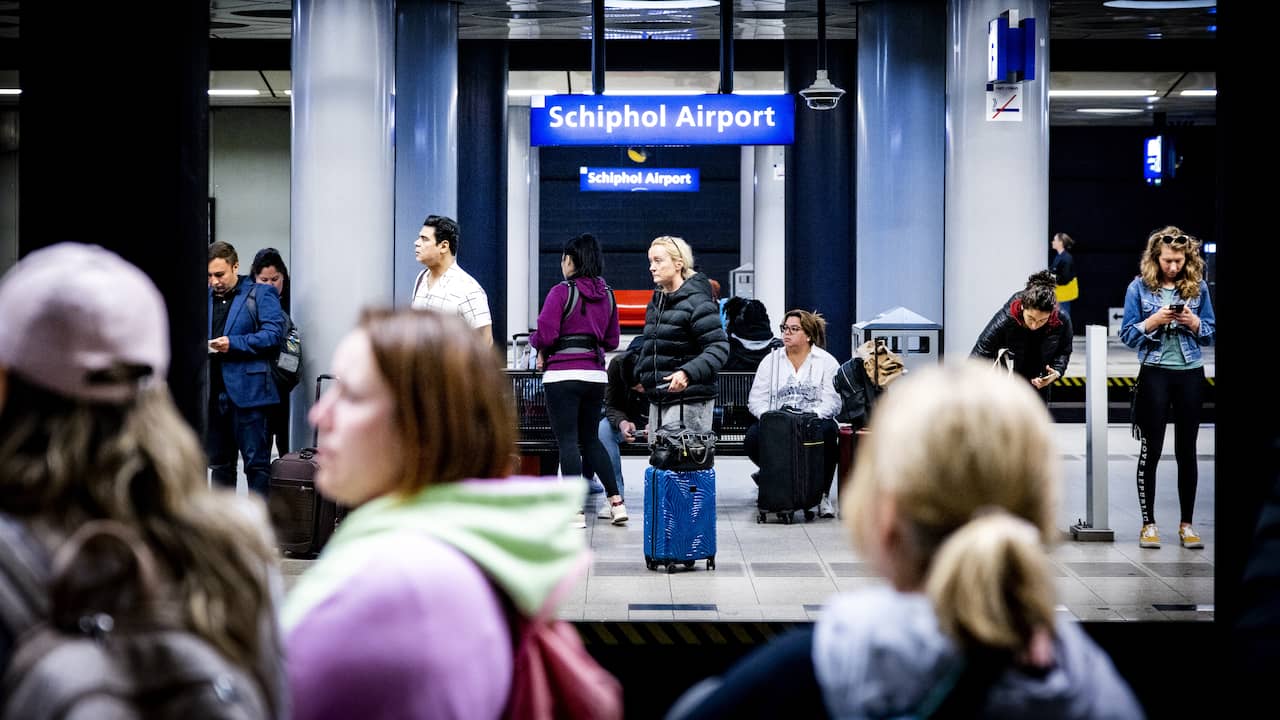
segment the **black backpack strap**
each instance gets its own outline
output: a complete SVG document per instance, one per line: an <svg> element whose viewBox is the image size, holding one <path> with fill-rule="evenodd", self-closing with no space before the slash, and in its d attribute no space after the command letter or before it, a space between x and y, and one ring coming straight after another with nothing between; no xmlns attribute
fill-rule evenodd
<svg viewBox="0 0 1280 720"><path fill-rule="evenodd" d="M576 308L580 301L580 293L574 280L565 280L561 281L568 286L568 291L561 316L561 322L567 319L573 310Z"/></svg>

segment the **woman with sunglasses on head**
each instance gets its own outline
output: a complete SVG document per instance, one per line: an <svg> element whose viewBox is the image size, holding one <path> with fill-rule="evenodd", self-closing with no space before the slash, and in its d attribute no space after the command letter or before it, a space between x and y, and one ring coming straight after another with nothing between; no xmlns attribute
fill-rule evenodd
<svg viewBox="0 0 1280 720"><path fill-rule="evenodd" d="M1023 290L1011 297L992 318L983 330L971 351L971 356L997 360L1002 350L1008 350L1013 355L1013 373L1027 379L1047 404L1051 385L1065 373L1072 351L1072 327L1070 317L1060 311L1056 295L1056 277L1052 271L1044 270L1030 276Z"/></svg>
<svg viewBox="0 0 1280 720"><path fill-rule="evenodd" d="M835 517L834 507L828 497L830 487L838 462L838 427L834 419L842 406L841 396L835 390L834 379L840 363L825 350L826 322L819 314L797 309L786 312L780 327L783 346L771 352L758 365L748 399L748 410L758 419L767 412L788 407L817 414L824 422L824 474L826 485L817 510L818 515L825 518ZM744 436L744 448L752 462L760 466L760 422L754 422Z"/></svg>
<svg viewBox="0 0 1280 720"><path fill-rule="evenodd" d="M1215 318L1204 274L1205 263L1199 251L1201 241L1169 225L1150 234L1140 264L1140 274L1129 284L1126 294L1120 340L1137 351L1140 367L1131 423L1141 443L1136 478L1142 521L1139 544L1143 548L1160 548L1160 539L1154 516L1156 471L1168 422L1174 423L1180 518L1179 539L1182 547L1196 549L1204 546L1192 523L1198 476L1196 453L1204 380L1202 347L1214 342Z"/></svg>

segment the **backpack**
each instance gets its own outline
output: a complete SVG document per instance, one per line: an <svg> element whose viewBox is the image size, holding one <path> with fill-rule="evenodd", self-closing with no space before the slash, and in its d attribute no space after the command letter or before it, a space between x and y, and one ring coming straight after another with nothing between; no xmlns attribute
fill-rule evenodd
<svg viewBox="0 0 1280 720"><path fill-rule="evenodd" d="M280 392L282 401L301 381L301 343L300 332L290 316L282 311L286 321L286 328L276 355L270 362L272 376ZM255 328L259 326L256 296L256 287L251 287L245 301L246 308L253 319Z"/></svg>
<svg viewBox="0 0 1280 720"><path fill-rule="evenodd" d="M184 628L177 603L164 596L172 587L160 581L155 557L134 531L116 521L98 520L84 524L49 558L46 550L16 521L0 514L0 616L0 622L14 642L0 685L0 718L31 720L59 718L71 720L179 717L188 720L246 720L271 717L263 691L247 670L232 663L202 637Z"/></svg>
<svg viewBox="0 0 1280 720"><path fill-rule="evenodd" d="M850 424L855 430L867 427L873 405L882 391L867 375L864 363L860 358L855 357L841 365L833 379L834 388L842 400L842 407L836 418L837 422Z"/></svg>
<svg viewBox="0 0 1280 720"><path fill-rule="evenodd" d="M900 356L889 350L883 338L877 338L863 343L858 349L855 355L863 359L864 367L866 374L877 387L882 390L886 388L894 381L906 373L906 368Z"/></svg>
<svg viewBox="0 0 1280 720"><path fill-rule="evenodd" d="M580 292L574 279L562 280L562 284L568 285L568 290L561 315L561 322L567 319L571 313L580 303ZM617 310L616 299L612 290L606 284L606 289L609 294L611 313L616 314ZM585 307L583 311L585 314Z"/></svg>
<svg viewBox="0 0 1280 720"><path fill-rule="evenodd" d="M573 718L581 720L620 720L623 716L621 683L588 653L580 636L571 624L554 616L557 602L585 572L585 565L564 578L534 617L525 616L516 607L509 595L494 583L498 596L502 598L513 640L514 650L512 685L503 717L509 720L542 720L548 718Z"/></svg>

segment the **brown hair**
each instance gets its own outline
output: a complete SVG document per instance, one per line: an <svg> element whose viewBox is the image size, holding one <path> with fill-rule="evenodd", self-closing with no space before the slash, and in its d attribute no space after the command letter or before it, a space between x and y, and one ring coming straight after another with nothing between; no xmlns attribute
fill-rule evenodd
<svg viewBox="0 0 1280 720"><path fill-rule="evenodd" d="M1064 249L1069 251L1074 245L1074 240L1066 233L1059 232L1054 235L1053 239L1062 243Z"/></svg>
<svg viewBox="0 0 1280 720"><path fill-rule="evenodd" d="M1175 226L1169 225L1150 233L1140 264L1140 273L1145 285L1152 290L1159 290L1163 285L1159 259L1167 237L1173 240L1168 244L1172 250L1185 252L1185 263L1179 277L1175 282L1175 287L1179 296L1186 299L1197 297L1205 266L1203 258L1199 251L1201 244L1200 240L1185 233Z"/></svg>
<svg viewBox="0 0 1280 720"><path fill-rule="evenodd" d="M394 492L408 496L428 486L474 478L496 478L509 476L516 447L516 422L509 384L493 351L459 317L427 310L370 309L363 312L358 327L368 336L377 368L395 400L394 421L405 454Z"/></svg>
<svg viewBox="0 0 1280 720"><path fill-rule="evenodd" d="M793 309L785 314L782 322L785 324L787 318L793 317L798 319L802 328L810 340L810 344L825 349L826 345L826 321L820 314L799 309Z"/></svg>
<svg viewBox="0 0 1280 720"><path fill-rule="evenodd" d="M112 519L138 531L174 584L186 625L236 663L254 671L269 700L275 702L280 649L260 623L273 615L268 576L278 557L265 532L265 512L255 521L232 495L209 488L204 451L195 434L176 409L164 384L145 390L131 403L121 405L73 400L38 387L10 373L7 396L0 411L0 509L22 518L39 519L56 541L91 519Z"/></svg>

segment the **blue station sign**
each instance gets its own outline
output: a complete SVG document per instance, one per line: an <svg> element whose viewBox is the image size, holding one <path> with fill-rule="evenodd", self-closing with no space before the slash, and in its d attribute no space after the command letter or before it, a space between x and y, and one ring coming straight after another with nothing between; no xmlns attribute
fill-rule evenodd
<svg viewBox="0 0 1280 720"><path fill-rule="evenodd" d="M794 142L794 98L790 95L744 96L728 94L706 94L693 96L635 96L559 95L531 98L531 146L686 145L785 145Z"/></svg>
<svg viewBox="0 0 1280 720"><path fill-rule="evenodd" d="M580 170L580 191L626 192L637 191L682 192L697 192L699 188L699 170L695 168L595 168L583 166Z"/></svg>

